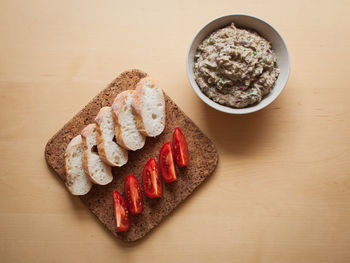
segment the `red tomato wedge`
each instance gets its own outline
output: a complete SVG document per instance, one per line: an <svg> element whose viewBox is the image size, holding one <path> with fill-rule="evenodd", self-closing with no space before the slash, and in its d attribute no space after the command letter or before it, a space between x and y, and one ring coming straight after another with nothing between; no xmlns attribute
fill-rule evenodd
<svg viewBox="0 0 350 263"><path fill-rule="evenodd" d="M144 193L150 198L153 198L162 197L162 184L160 176L158 171L158 167L155 159L151 158L146 164L143 170L142 177L142 184Z"/></svg>
<svg viewBox="0 0 350 263"><path fill-rule="evenodd" d="M126 231L129 229L130 225L130 216L125 201L123 197L117 190L113 191L114 214L115 218L116 230L118 232Z"/></svg>
<svg viewBox="0 0 350 263"><path fill-rule="evenodd" d="M126 201L130 212L133 214L137 214L141 213L143 206L143 197L140 186L138 181L134 175L131 174L126 177L124 184L124 193L126 197Z"/></svg>
<svg viewBox="0 0 350 263"><path fill-rule="evenodd" d="M174 130L172 144L173 144L175 159L177 164L181 167L188 166L189 162L189 156L188 149L185 137L180 129L178 127Z"/></svg>
<svg viewBox="0 0 350 263"><path fill-rule="evenodd" d="M172 148L170 142L166 142L162 147L160 151L159 159L159 163L161 174L165 181L168 182L172 182L177 180L173 155Z"/></svg>

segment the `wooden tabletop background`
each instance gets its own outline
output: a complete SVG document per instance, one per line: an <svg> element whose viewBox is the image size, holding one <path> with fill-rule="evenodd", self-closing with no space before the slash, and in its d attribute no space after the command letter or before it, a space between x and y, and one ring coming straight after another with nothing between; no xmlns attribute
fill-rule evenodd
<svg viewBox="0 0 350 263"><path fill-rule="evenodd" d="M81 1L34 1L2 0L0 4L0 203L0 262L237 262L296 263L350 262L350 85L350 21L348 1L203 1ZM47 167L44 158L44 147L49 138L92 98L121 72L132 68L138 68L158 79L166 92L216 145L220 158L217 170L205 184L145 239L132 245L127 245L117 240L106 230L77 198L70 195L61 183ZM285 90L275 102L261 112L242 116L233 116L217 112L203 104L192 90L187 79L185 65L186 52L192 38L199 28L210 19L229 13L243 13L255 15L267 21L277 28L287 42L291 58L291 74Z"/></svg>

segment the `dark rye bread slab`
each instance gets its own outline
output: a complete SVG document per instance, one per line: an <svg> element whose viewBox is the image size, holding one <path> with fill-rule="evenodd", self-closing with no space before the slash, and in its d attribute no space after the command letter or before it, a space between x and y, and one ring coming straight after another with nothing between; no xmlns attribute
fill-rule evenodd
<svg viewBox="0 0 350 263"><path fill-rule="evenodd" d="M89 194L79 197L108 230L121 239L128 242L137 240L143 237L156 226L187 197L214 171L218 161L218 154L213 144L199 129L180 109L166 94L166 124L164 132L156 138L147 138L144 148L135 152L129 151L129 162L121 168L113 168L114 180L109 184L105 186L94 185ZM157 159L161 146L172 139L172 134L175 127L180 127L187 139L190 158L190 165L186 168L177 169L178 175L178 181L163 185L163 197L159 199L150 199L144 196L144 207L141 214L131 216L131 226L128 232L116 233L115 228L112 195L113 190L117 190L123 193L123 185L125 177L129 174L134 174L140 182L143 168L148 159L152 157ZM86 125L93 122L96 115L101 107L111 105L116 95L122 91L135 88L137 82L148 74L136 70L131 70L123 73L118 77L105 89L94 98L60 130L50 139L46 146L45 157L48 164L63 181L65 181L64 154L66 147L72 138L79 134Z"/></svg>

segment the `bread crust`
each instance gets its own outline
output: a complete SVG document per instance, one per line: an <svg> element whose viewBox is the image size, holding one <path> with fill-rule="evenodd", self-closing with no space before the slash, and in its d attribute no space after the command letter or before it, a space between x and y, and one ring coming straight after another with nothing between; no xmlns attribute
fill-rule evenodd
<svg viewBox="0 0 350 263"><path fill-rule="evenodd" d="M88 124L81 132L81 134L84 146L84 151L82 161L82 165L83 169L93 183L96 184L96 182L92 177L90 174L88 167L88 155L89 147L88 149L87 139L88 135L92 132L95 127L96 129L96 124Z"/></svg>
<svg viewBox="0 0 350 263"><path fill-rule="evenodd" d="M98 153L103 162L104 162L110 166L117 167L124 165L125 164L119 165L117 164L108 158L106 151L105 142L106 144L105 138L103 135L101 128L101 124L104 118L104 115L107 114L111 107L106 106L102 108L101 108L95 119L95 121L97 125L97 133L96 137L97 143ZM116 125L115 119L113 116L113 109L112 111L112 115L114 124L114 128ZM123 149L123 151L128 151L124 149Z"/></svg>
<svg viewBox="0 0 350 263"><path fill-rule="evenodd" d="M146 129L145 126L142 115L143 99L145 95L145 91L144 87L148 84L149 84L150 82L152 87L157 86L159 86L159 81L151 77L146 77L144 78L143 78L137 83L136 88L133 94L132 95L132 110L136 123L138 130L145 136L149 137L153 137L153 135L149 134ZM163 114L163 115L165 119L165 106ZM165 124L165 120L164 118L164 122Z"/></svg>
<svg viewBox="0 0 350 263"><path fill-rule="evenodd" d="M82 140L86 142L86 139L89 134L95 129L96 129L96 124L94 123L90 123L92 124L88 124L81 132ZM85 143L84 142L84 147L88 148L87 144Z"/></svg>
<svg viewBox="0 0 350 263"><path fill-rule="evenodd" d="M102 108L101 108L95 119L95 121L97 125L97 132L96 139L97 143L98 153L103 162L104 162L109 165L114 167L117 166L116 164L110 161L107 157L106 151L104 146L105 144L105 142L104 137L100 128L103 118L103 116L108 109L108 107L104 107Z"/></svg>
<svg viewBox="0 0 350 263"><path fill-rule="evenodd" d="M114 131L117 143L125 149L129 150L133 150L128 147L124 141L120 122L119 121L119 117L118 117L123 107L126 103L126 99L129 95L133 93L133 90L127 90L118 94L114 100L112 107L113 117L115 121L115 131Z"/></svg>
<svg viewBox="0 0 350 263"><path fill-rule="evenodd" d="M69 174L67 164L67 158L71 150L76 146L77 146L82 143L82 136L80 135L78 135L72 139L67 146L67 147L64 154L65 160L64 164L66 177L65 178L65 184L67 188L72 195L84 195L88 193L91 189L92 188L92 184L88 185L90 186L88 190L85 193L79 194L74 193L71 187L68 183L67 177Z"/></svg>
<svg viewBox="0 0 350 263"><path fill-rule="evenodd" d="M101 185L100 183L95 180L90 172L88 164L89 160L89 152L90 150L87 142L87 138L90 134L92 132L96 129L97 129L97 127L96 123L92 123L92 124L87 125L81 132L82 139L84 144L84 150L83 157L82 166L85 172L89 177L90 180L95 184Z"/></svg>
<svg viewBox="0 0 350 263"><path fill-rule="evenodd" d="M147 77L142 79L141 79L136 86L136 88L133 94L132 95L132 112L134 116L136 123L137 128L141 134L145 136L149 136L150 135L146 132L145 127L142 116L141 115L142 103L142 99L144 95L144 91L143 87L147 80L151 78Z"/></svg>
<svg viewBox="0 0 350 263"><path fill-rule="evenodd" d="M69 143L66 148L65 154L65 158L66 157L70 150L75 146L81 143L82 143L82 138L80 134L76 136L69 142Z"/></svg>

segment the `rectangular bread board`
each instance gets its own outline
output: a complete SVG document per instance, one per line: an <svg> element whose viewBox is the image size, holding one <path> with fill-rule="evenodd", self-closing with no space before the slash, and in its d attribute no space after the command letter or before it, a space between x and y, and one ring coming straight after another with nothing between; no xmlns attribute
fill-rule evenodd
<svg viewBox="0 0 350 263"><path fill-rule="evenodd" d="M213 144L165 93L166 107L166 122L165 129L162 134L155 138L148 137L144 147L136 152L129 151L129 159L127 164L118 168L113 168L114 181L105 186L94 185L88 194L80 197L83 202L105 227L114 235L124 241L129 242L135 241L143 237L156 226L182 202L214 171L218 161L218 154ZM112 191L117 190L123 194L124 179L129 174L134 174L140 182L143 168L147 161L153 156L158 162L159 151L164 143L172 140L172 133L176 127L180 127L186 137L190 158L189 166L185 168L176 167L178 178L176 182L163 184L163 197L159 199L150 199L144 195L144 205L142 213L138 215L131 215L131 225L129 231L116 233L113 211ZM65 181L64 158L65 149L72 138L79 134L84 127L93 122L100 108L104 106L111 106L115 97L121 92L128 89L135 89L137 82L148 74L139 70L133 69L122 73L109 85L94 98L77 114L58 131L48 142L45 149L45 157L48 165L63 182Z"/></svg>

